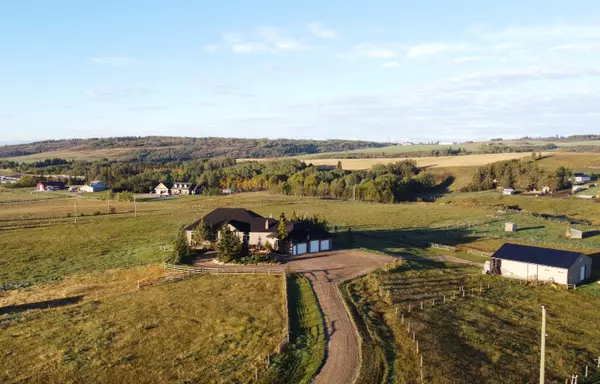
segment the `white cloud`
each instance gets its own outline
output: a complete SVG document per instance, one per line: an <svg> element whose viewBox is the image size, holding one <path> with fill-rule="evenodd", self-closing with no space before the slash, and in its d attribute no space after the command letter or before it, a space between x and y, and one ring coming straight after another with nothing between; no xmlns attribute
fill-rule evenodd
<svg viewBox="0 0 600 384"><path fill-rule="evenodd" d="M433 43L424 43L412 46L408 50L406 56L412 59L428 56L447 53L454 53L458 52L471 51L477 49L472 44L460 42L458 43L435 42Z"/></svg>
<svg viewBox="0 0 600 384"><path fill-rule="evenodd" d="M324 25L318 22L312 22L308 24L308 28L312 34L321 39L330 39L335 38L337 34L335 30L326 28Z"/></svg>
<svg viewBox="0 0 600 384"><path fill-rule="evenodd" d="M580 43L576 44L569 44L557 46L554 46L549 49L549 52L600 52L600 43ZM599 38L600 41L600 35Z"/></svg>
<svg viewBox="0 0 600 384"><path fill-rule="evenodd" d="M402 56L405 49L402 45L395 44L379 43L365 43L356 45L353 49L353 56L356 56L364 58L387 59L393 59Z"/></svg>
<svg viewBox="0 0 600 384"><path fill-rule="evenodd" d="M152 90L147 88L139 87L132 87L130 88L123 88L101 89L89 89L84 91L85 94L93 100L98 101L117 101L125 99L144 97L156 93Z"/></svg>
<svg viewBox="0 0 600 384"><path fill-rule="evenodd" d="M465 57L458 57L453 59L452 61L455 63L469 63L482 61L487 59L487 57L483 56L469 56Z"/></svg>
<svg viewBox="0 0 600 384"><path fill-rule="evenodd" d="M255 28L251 32L244 34L235 32L233 33L226 33L222 35L222 39L220 43L213 43L205 45L205 49L209 52L214 52L221 46L231 50L232 52L242 54L265 53L270 53L307 50L312 48L301 40L290 37L286 30L281 28L269 26L260 26Z"/></svg>
<svg viewBox="0 0 600 384"><path fill-rule="evenodd" d="M89 59L91 62L102 65L121 67L133 66L139 64L139 60L129 57L111 57L103 56L101 57L93 57Z"/></svg>
<svg viewBox="0 0 600 384"><path fill-rule="evenodd" d="M383 67L388 68L396 68L400 66L400 62L396 61L388 61L383 64Z"/></svg>

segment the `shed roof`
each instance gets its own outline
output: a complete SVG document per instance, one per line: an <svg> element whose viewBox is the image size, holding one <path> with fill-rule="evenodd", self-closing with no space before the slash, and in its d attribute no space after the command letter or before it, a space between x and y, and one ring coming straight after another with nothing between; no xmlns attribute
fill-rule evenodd
<svg viewBox="0 0 600 384"><path fill-rule="evenodd" d="M492 258L508 260L548 266L568 269L582 255L581 253L554 249L529 246L517 244L506 243L492 255Z"/></svg>

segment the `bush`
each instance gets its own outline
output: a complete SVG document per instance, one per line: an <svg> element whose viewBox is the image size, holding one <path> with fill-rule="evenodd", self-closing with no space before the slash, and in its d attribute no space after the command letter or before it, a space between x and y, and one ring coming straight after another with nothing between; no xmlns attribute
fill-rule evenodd
<svg viewBox="0 0 600 384"><path fill-rule="evenodd" d="M109 214L115 214L116 212L116 208L114 207L110 207L109 210Z"/></svg>
<svg viewBox="0 0 600 384"><path fill-rule="evenodd" d="M93 214L95 216L101 215L101 212L99 211L94 211Z"/></svg>
<svg viewBox="0 0 600 384"><path fill-rule="evenodd" d="M178 264L180 263L191 255L191 249L187 239L187 236L183 226L179 230L173 244L173 250L169 256L165 260L166 263L174 264Z"/></svg>
<svg viewBox="0 0 600 384"><path fill-rule="evenodd" d="M219 233L219 237L218 241L216 245L216 249L218 256L218 260L227 263L239 258L241 255L243 248L243 244L239 237L232 231L228 227L224 226Z"/></svg>

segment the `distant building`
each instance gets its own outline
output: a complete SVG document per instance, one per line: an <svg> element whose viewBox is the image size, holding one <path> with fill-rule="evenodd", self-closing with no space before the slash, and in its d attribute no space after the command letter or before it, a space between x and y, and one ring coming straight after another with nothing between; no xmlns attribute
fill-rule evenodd
<svg viewBox="0 0 600 384"><path fill-rule="evenodd" d="M175 182L172 187L171 190L171 194L174 195L187 195L196 194L196 185L192 183L188 182Z"/></svg>
<svg viewBox="0 0 600 384"><path fill-rule="evenodd" d="M583 173L575 173L573 176L573 183L576 184L584 184L590 181L591 179L591 177L590 176Z"/></svg>
<svg viewBox="0 0 600 384"><path fill-rule="evenodd" d="M0 184L5 184L16 183L21 178L16 177L4 176L0 176Z"/></svg>
<svg viewBox="0 0 600 384"><path fill-rule="evenodd" d="M156 194L160 196L166 196L170 195L171 184L169 183L159 183L154 189Z"/></svg>
<svg viewBox="0 0 600 384"><path fill-rule="evenodd" d="M515 191L514 189L510 188L507 188L503 189L503 195L508 196L514 195Z"/></svg>
<svg viewBox="0 0 600 384"><path fill-rule="evenodd" d="M36 187L37 192L38 191L45 191L60 190L64 190L65 188L65 183L61 182L39 182Z"/></svg>
<svg viewBox="0 0 600 384"><path fill-rule="evenodd" d="M516 232L517 230L517 224L512 222L506 222L505 225L505 232Z"/></svg>
<svg viewBox="0 0 600 384"><path fill-rule="evenodd" d="M565 236L570 239L583 239L583 233L582 231L575 228L570 227L568 228L567 228Z"/></svg>
<svg viewBox="0 0 600 384"><path fill-rule="evenodd" d="M79 189L81 192L98 192L106 190L107 188L105 184L101 181L95 180L88 185L84 186Z"/></svg>
<svg viewBox="0 0 600 384"><path fill-rule="evenodd" d="M439 142L438 145L442 145L447 146L455 145L458 143L454 142Z"/></svg>
<svg viewBox="0 0 600 384"><path fill-rule="evenodd" d="M492 255L491 259L484 268L486 272L511 278L536 281L547 281L565 285L570 284L578 284L591 276L592 266L592 259L588 256L576 252L506 243Z"/></svg>

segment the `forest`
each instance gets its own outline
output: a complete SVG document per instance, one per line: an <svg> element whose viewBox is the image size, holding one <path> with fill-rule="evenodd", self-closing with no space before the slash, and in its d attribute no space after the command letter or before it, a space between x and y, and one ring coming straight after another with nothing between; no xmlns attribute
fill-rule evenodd
<svg viewBox="0 0 600 384"><path fill-rule="evenodd" d="M351 171L342 169L340 164L333 169L313 166L297 160L278 160L267 162L238 162L230 157L217 159L168 162L170 163L102 161L89 162L52 159L36 163L28 163L0 162L0 167L11 167L11 169L30 174L12 187L31 187L41 180L61 180L70 185L79 184L97 179L104 181L115 192L129 191L137 193L148 193L160 182L171 183L178 181L193 182L202 188L204 194L218 194L222 188L228 188L235 192L263 191L268 190L275 193L300 196L319 196L324 198L347 199L389 203L412 200L420 193L424 193L441 184L444 180L420 169L413 160L406 160L386 165L376 165L370 170Z"/></svg>
<svg viewBox="0 0 600 384"><path fill-rule="evenodd" d="M187 137L146 136L148 137L123 137L80 139L52 140L42 141L28 144L10 145L0 147L0 158L12 157L29 155L52 151L71 150L83 151L122 148L133 148L130 160L147 161L158 161L189 160L198 158L221 157L246 158L276 157L329 152L335 152L359 149L384 147L392 144L365 141L345 140L331 140L253 139L207 137L200 138Z"/></svg>
<svg viewBox="0 0 600 384"><path fill-rule="evenodd" d="M558 167L555 171L549 171L539 167L536 163L537 156L533 153L531 160L524 161L517 159L492 163L478 168L474 174L471 183L461 190L465 192L481 191L494 189L498 187L505 188L512 188L524 191L531 191L536 190L541 191L545 186L553 190L561 190L571 187L570 179L572 172L568 169L562 166Z"/></svg>

